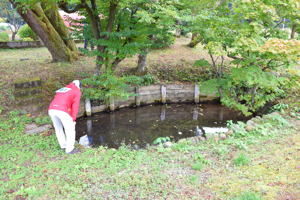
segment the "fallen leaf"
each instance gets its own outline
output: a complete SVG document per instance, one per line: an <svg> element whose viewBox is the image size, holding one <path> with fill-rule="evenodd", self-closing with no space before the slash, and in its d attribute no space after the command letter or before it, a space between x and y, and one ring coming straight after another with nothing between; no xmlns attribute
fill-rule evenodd
<svg viewBox="0 0 300 200"><path fill-rule="evenodd" d="M276 185L272 182L273 183L266 184L269 186L274 186Z"/></svg>

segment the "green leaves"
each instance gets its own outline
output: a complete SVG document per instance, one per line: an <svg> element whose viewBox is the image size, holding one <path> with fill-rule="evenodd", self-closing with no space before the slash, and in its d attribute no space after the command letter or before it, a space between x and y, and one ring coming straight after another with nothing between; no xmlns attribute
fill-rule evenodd
<svg viewBox="0 0 300 200"><path fill-rule="evenodd" d="M135 96L136 94L127 92L130 90L130 86L141 85L149 85L154 82L154 77L150 75L145 75L140 77L136 76L129 76L117 77L114 73L110 72L106 72L99 76L91 75L91 77L82 80L83 86L90 86L83 90L83 97L86 98L101 100L105 103L109 102L111 98L112 99L127 99L131 96Z"/></svg>
<svg viewBox="0 0 300 200"><path fill-rule="evenodd" d="M153 144L156 144L154 145L164 143L167 141L170 141L170 137L166 136L168 137L160 137L153 141Z"/></svg>
<svg viewBox="0 0 300 200"><path fill-rule="evenodd" d="M249 115L257 110L267 102L273 100L280 95L282 95L282 88L292 84L291 81L279 76L276 71L284 67L288 67L299 62L300 42L294 39L289 41L285 31L277 28L283 21L279 19L286 14L281 8L291 9L295 16L300 16L290 7L296 3L291 0L287 2L279 1L256 1L237 0L233 1L224 1L213 9L211 10L200 11L194 21L202 43L207 50L208 48L211 58L211 66L215 72L216 78L200 85L206 86L212 85L217 88L220 94L222 103L230 107L241 110L244 114ZM208 65L208 61L200 60L195 62L195 66ZM227 66L226 60L225 56L229 56L232 60Z"/></svg>

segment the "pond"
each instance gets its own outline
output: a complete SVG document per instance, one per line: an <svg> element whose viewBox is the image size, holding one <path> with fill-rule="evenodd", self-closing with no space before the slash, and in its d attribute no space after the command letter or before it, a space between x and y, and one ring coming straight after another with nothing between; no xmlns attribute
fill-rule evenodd
<svg viewBox="0 0 300 200"><path fill-rule="evenodd" d="M250 117L247 118L238 111L232 110L219 104L205 103L207 104L176 104L154 105L143 106L134 108L126 108L110 113L106 112L95 114L90 117L82 117L77 120L76 129L76 138L82 145L97 147L101 145L110 148L114 148L118 149L122 144L129 145L137 149L153 144L153 141L160 137L170 137L172 141L178 141L179 139L197 136L205 136L206 133L223 132L227 131L226 125L228 120L232 120L235 124L238 121L247 121Z"/></svg>

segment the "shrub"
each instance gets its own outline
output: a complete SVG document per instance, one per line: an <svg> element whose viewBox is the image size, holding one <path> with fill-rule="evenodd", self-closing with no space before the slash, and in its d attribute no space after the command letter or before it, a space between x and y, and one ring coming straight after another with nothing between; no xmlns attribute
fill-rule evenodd
<svg viewBox="0 0 300 200"><path fill-rule="evenodd" d="M9 42L9 35L5 32L0 32L0 42Z"/></svg>
<svg viewBox="0 0 300 200"><path fill-rule="evenodd" d="M29 38L23 38L23 41L35 41L33 39L28 37Z"/></svg>
<svg viewBox="0 0 300 200"><path fill-rule="evenodd" d="M153 43L153 48L156 49L163 48L167 47L171 45L175 42L175 38L174 35L173 35L169 33L170 34L156 34L153 41L154 45Z"/></svg>
<svg viewBox="0 0 300 200"><path fill-rule="evenodd" d="M19 31L18 34L20 37L20 38L24 39L22 38L32 38L34 40L38 40L38 37L30 27L26 24L27 25L22 26Z"/></svg>
<svg viewBox="0 0 300 200"><path fill-rule="evenodd" d="M6 31L9 27L4 25L0 25L0 31Z"/></svg>

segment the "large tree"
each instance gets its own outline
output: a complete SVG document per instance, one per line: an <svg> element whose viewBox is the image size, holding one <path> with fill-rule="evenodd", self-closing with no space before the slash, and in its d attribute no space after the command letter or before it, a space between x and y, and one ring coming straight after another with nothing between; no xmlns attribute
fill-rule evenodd
<svg viewBox="0 0 300 200"><path fill-rule="evenodd" d="M6 21L9 25L9 27L12 33L12 41L16 40L15 39L15 37L23 23L25 22L15 10L13 6L9 1L10 0L0 0L0 8L1 6L0 13L0 17L5 18Z"/></svg>
<svg viewBox="0 0 300 200"><path fill-rule="evenodd" d="M198 31L201 27L198 27L199 24L197 23L198 15L202 16L204 12L207 12L212 11L219 5L220 1L216 0L200 0L202 1L196 0L180 0L181 4L177 4L177 6L180 11L180 21L185 22L183 23L182 24L182 28L184 31L188 31L192 33L191 41L187 44L187 46L192 48L196 46L196 45L200 43L200 39Z"/></svg>
<svg viewBox="0 0 300 200"><path fill-rule="evenodd" d="M147 55L148 49L151 45L154 34L160 30L165 30L166 23L164 26L157 21L162 21L163 16L158 17L158 12L165 13L169 10L168 18L172 12L172 10L161 7L163 3L150 0L139 0L131 1L127 0L113 1L98 1L92 0L88 1L82 0L76 4L71 4L66 1L59 1L59 7L66 12L69 13L80 11L86 16L87 21L92 29L93 35L91 42L96 46L96 50L91 52L85 51L91 55L96 55L95 75L100 75L103 70L109 70L114 71L119 63L125 58L138 54L140 54L140 69L145 65L145 56ZM157 15L154 20L153 15ZM162 12L162 8L166 11Z"/></svg>
<svg viewBox="0 0 300 200"><path fill-rule="evenodd" d="M160 1L158 2L152 2L152 4L145 4L138 12L136 16L139 20L139 23L144 23L145 30L143 34L148 34L148 43L147 47L142 50L138 57L138 62L136 70L139 74L141 74L146 71L146 64L147 56L149 52L149 49L154 48L161 48L167 46L171 44L173 40L169 38L173 37L173 35L170 31L170 27L174 26L174 22L178 17L178 10L176 9L177 1ZM157 37L164 38L165 40L159 42L161 43L155 42Z"/></svg>
<svg viewBox="0 0 300 200"><path fill-rule="evenodd" d="M80 52L77 48L74 41L70 36L69 31L59 13L57 4L45 1L46 2L38 3L33 1L29 5L27 1L19 0L9 0L17 10L20 15L24 20L32 29L39 37L43 42L51 54L53 62L64 61L71 62L78 59Z"/></svg>

